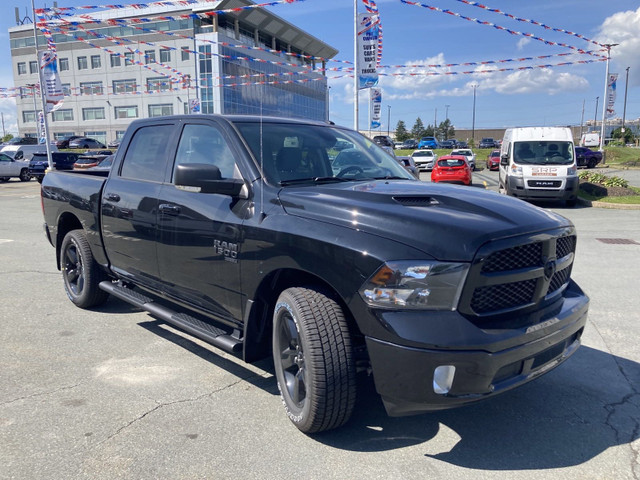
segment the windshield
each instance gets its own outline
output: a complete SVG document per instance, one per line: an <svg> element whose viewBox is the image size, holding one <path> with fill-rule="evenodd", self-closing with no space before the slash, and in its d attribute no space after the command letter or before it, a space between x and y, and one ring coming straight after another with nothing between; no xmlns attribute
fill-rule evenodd
<svg viewBox="0 0 640 480"><path fill-rule="evenodd" d="M516 164L553 165L569 165L573 163L573 143L566 141L530 141L528 142L514 142L514 161Z"/></svg>
<svg viewBox="0 0 640 480"><path fill-rule="evenodd" d="M245 139L258 163L268 183L275 185L303 185L307 179L309 183L321 183L374 179L397 178L411 180L416 180L396 160L372 141L356 132L331 126L279 123L247 123L239 122L235 125Z"/></svg>
<svg viewBox="0 0 640 480"><path fill-rule="evenodd" d="M433 157L434 155L433 151L429 150L420 150L422 151L417 151L412 154L411 156L414 157Z"/></svg>

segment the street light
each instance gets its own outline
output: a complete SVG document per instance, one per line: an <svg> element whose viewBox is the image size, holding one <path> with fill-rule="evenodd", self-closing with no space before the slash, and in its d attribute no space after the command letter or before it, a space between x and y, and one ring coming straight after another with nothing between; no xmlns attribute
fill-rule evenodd
<svg viewBox="0 0 640 480"><path fill-rule="evenodd" d="M388 123L388 129L387 136L390 136L390 111L391 107L392 106L388 105L388 120L387 125Z"/></svg>
<svg viewBox="0 0 640 480"><path fill-rule="evenodd" d="M626 115L627 93L628 81L629 71L630 67L626 67L626 76L625 89L624 102L623 115L621 132L623 133L623 142L625 138L624 132L625 134L625 119Z"/></svg>
<svg viewBox="0 0 640 480"><path fill-rule="evenodd" d="M597 125L597 119L598 105L599 97L600 96L596 97L595 109L594 120L594 129Z"/></svg>
<svg viewBox="0 0 640 480"><path fill-rule="evenodd" d="M476 100L476 90L478 86L477 84L472 84L473 90L473 107L472 128L472 136L471 140L472 140L474 147L475 145L475 120Z"/></svg>

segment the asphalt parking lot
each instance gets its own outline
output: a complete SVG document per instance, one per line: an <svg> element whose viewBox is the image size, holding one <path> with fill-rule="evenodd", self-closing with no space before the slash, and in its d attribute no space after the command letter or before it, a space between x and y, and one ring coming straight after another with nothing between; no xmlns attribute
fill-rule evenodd
<svg viewBox="0 0 640 480"><path fill-rule="evenodd" d="M0 185L0 309L0 479L264 479L279 478L328 479L446 478L451 479L639 479L640 475L640 304L638 292L640 264L640 210L614 210L549 204L544 206L570 218L577 226L579 237L573 277L591 298L589 319L580 350L562 366L522 388L468 407L405 418L388 418L368 378L360 378L359 398L353 419L342 429L307 437L290 424L279 399L270 360L250 366L113 298L96 311L79 310L66 299L53 250L43 235L38 183L12 181ZM493 187L497 172L476 172L473 188Z"/></svg>

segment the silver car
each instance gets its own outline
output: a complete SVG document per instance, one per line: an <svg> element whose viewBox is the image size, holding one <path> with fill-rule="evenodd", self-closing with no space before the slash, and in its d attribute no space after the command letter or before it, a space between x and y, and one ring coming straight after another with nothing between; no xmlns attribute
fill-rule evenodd
<svg viewBox="0 0 640 480"><path fill-rule="evenodd" d="M424 149L422 150L415 150L410 156L413 160L417 168L421 171L432 171L434 164L438 157L432 150L428 149Z"/></svg>
<svg viewBox="0 0 640 480"><path fill-rule="evenodd" d="M476 157L474 152L470 149L454 149L456 150L452 150L451 155L456 155L465 157L470 166L472 171L476 171Z"/></svg>
<svg viewBox="0 0 640 480"><path fill-rule="evenodd" d="M29 174L29 162L20 160L15 160L10 156L4 153L0 153L0 181L7 181L12 177L17 177L22 181L28 181L32 178Z"/></svg>

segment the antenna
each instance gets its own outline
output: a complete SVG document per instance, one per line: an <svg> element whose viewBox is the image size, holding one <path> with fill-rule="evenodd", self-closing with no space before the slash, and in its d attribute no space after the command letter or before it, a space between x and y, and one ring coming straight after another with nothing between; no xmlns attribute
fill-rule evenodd
<svg viewBox="0 0 640 480"><path fill-rule="evenodd" d="M19 11L19 7L15 7L15 15L16 25L20 25L21 23Z"/></svg>

